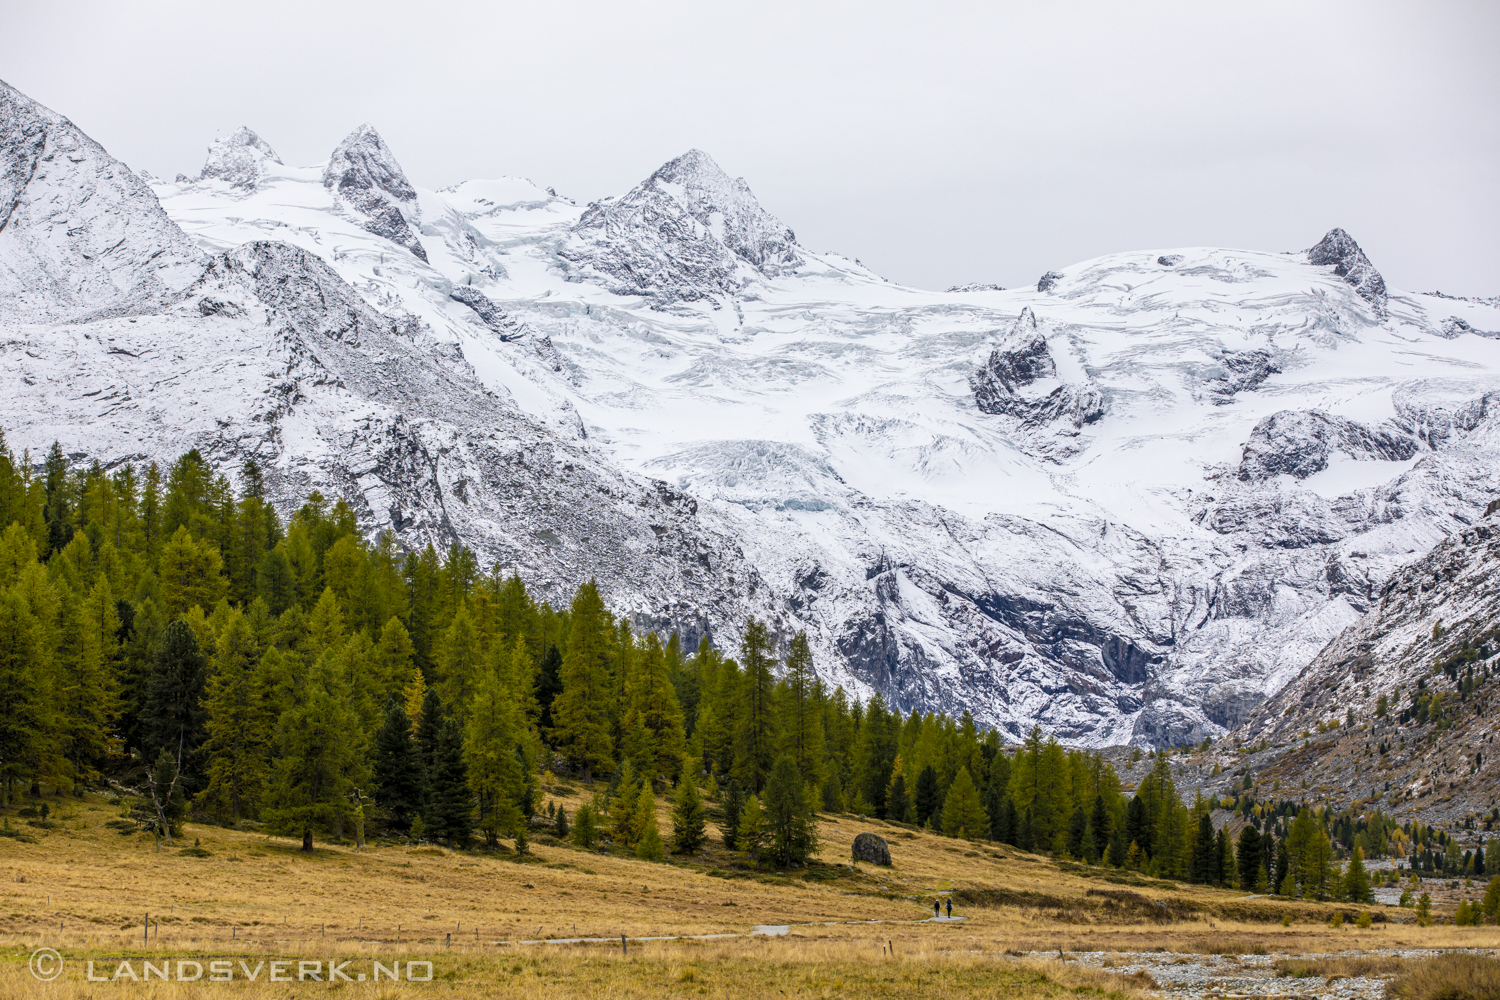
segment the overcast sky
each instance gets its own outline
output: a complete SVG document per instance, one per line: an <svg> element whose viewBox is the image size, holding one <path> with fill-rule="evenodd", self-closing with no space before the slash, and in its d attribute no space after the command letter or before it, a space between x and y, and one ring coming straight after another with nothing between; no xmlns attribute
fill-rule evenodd
<svg viewBox="0 0 1500 1000"><path fill-rule="evenodd" d="M246 123L291 163L316 164L359 122L373 121L416 184L436 188L474 177L521 174L581 202L625 191L666 160L694 146L706 150L815 250L839 250L894 280L936 289L962 282L1033 283L1043 271L1113 251L1199 245L1285 250L1309 247L1334 225L1348 229L1395 288L1500 295L1500 3L1050 3L606 2L557 0L395 3L6 0L0 37L0 78L71 119L125 162L164 176L197 172L210 138Z"/></svg>

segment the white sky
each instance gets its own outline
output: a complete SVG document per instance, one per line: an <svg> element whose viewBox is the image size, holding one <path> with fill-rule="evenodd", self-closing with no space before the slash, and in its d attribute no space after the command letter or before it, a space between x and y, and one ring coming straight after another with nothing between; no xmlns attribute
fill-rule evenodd
<svg viewBox="0 0 1500 1000"><path fill-rule="evenodd" d="M1211 245L1283 250L1309 247L1334 225L1349 230L1394 287L1474 295L1500 295L1500 3L1085 3L829 2L460 2L384 3L0 0L0 78L72 119L122 160L164 176L198 172L208 140L243 123L258 131L290 164L316 164L360 121L373 121L416 183L435 188L473 177L523 175L581 201L621 193L682 150L704 148L814 249L845 252L894 280L936 288L967 281L1030 284L1044 271L1115 250Z"/></svg>

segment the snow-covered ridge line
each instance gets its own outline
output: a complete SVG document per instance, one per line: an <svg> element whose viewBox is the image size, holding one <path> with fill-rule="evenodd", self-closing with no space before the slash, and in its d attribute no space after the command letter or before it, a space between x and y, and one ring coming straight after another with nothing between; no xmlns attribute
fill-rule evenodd
<svg viewBox="0 0 1500 1000"><path fill-rule="evenodd" d="M272 289L202 292L167 318L95 331L56 323L27 328L31 350L0 418L13 445L42 447L61 434L67 450L170 455L192 441L226 469L256 453L288 499L311 484L350 497L371 529L390 525L408 542L464 540L486 560L517 566L550 597L595 574L612 603L641 620L732 644L745 613L762 614L783 639L806 628L822 676L862 695L878 690L903 709L963 710L1016 736L1037 722L1074 744L1195 742L1235 725L1373 602L1389 574L1464 526L1500 488L1500 344L1479 332L1500 329L1500 305L1392 290L1350 236L1336 229L1302 254L1176 247L1110 255L1049 272L1034 290L971 286L939 293L896 285L840 255L813 253L701 151L673 159L624 196L581 207L529 181L503 177L429 191L410 178L368 125L345 139L325 166L289 167L261 154L250 186L213 174L153 188L170 218L224 269L240 253L330 299L329 317L353 315L344 288L385 324L327 322L354 335L267 335L284 327ZM85 344L127 341L161 367L76 370ZM213 392L193 393L164 357L181 354ZM102 378L117 395L108 409L90 395Z"/></svg>

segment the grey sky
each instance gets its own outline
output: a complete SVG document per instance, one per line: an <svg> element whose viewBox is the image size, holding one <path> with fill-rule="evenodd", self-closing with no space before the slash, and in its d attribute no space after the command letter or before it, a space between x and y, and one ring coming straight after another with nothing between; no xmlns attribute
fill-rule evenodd
<svg viewBox="0 0 1500 1000"><path fill-rule="evenodd" d="M0 42L0 78L71 118L125 162L166 176L198 171L208 140L242 123L253 127L290 163L317 163L360 121L374 121L416 183L436 188L472 177L520 174L582 201L623 192L672 155L703 147L811 247L853 255L891 279L933 288L966 281L1030 284L1044 270L1118 250L1213 244L1279 250L1308 247L1335 224L1349 230L1396 288L1500 295L1500 58L1500 3L914 3L507 2L83 2L6 0Z"/></svg>

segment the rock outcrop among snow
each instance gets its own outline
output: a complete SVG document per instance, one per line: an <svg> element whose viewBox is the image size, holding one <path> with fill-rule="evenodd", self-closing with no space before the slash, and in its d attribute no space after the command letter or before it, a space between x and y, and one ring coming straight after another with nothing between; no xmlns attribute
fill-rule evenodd
<svg viewBox="0 0 1500 1000"><path fill-rule="evenodd" d="M0 316L28 320L63 320L114 310L139 310L162 304L201 274L205 255L168 219L145 181L65 119L0 81Z"/></svg>
<svg viewBox="0 0 1500 1000"><path fill-rule="evenodd" d="M1361 297L1371 304L1383 319L1387 314L1388 299L1384 280L1352 237L1339 227L1329 231L1319 243L1307 251L1309 263L1320 266L1333 265L1335 274L1345 279Z"/></svg>
<svg viewBox="0 0 1500 1000"><path fill-rule="evenodd" d="M1057 384L1057 367L1031 309L1026 307L1003 342L992 351L987 361L971 378L976 404L985 413L1014 417L1026 429L1045 428L1075 436L1083 426L1099 420L1105 413L1104 398L1098 390L1089 385ZM1040 382L1046 382L1041 391L1029 391Z"/></svg>
<svg viewBox="0 0 1500 1000"><path fill-rule="evenodd" d="M198 179L222 181L237 189L252 190L257 186L271 163L280 166L282 162L270 145L249 128L242 126L229 135L215 140L210 145L207 158Z"/></svg>
<svg viewBox="0 0 1500 1000"><path fill-rule="evenodd" d="M361 216L361 225L368 231L405 248L424 262L429 260L408 216L416 201L416 192L394 156L371 124L367 123L355 129L335 148L323 173L323 184L350 210Z"/></svg>
<svg viewBox="0 0 1500 1000"><path fill-rule="evenodd" d="M1247 481L1262 481L1284 474L1300 480L1327 469L1332 455L1341 454L1357 461L1401 462L1412 458L1422 446L1409 435L1389 428L1372 428L1355 421L1318 411L1281 411L1267 417L1257 424L1245 445L1238 471L1239 479Z"/></svg>
<svg viewBox="0 0 1500 1000"><path fill-rule="evenodd" d="M625 196L592 204L579 220L561 257L573 264L581 277L596 277L618 294L646 296L661 305L735 295L755 276L774 276L793 270L802 262L793 232L760 207L743 178L731 179L705 152L692 150L665 164Z"/></svg>

